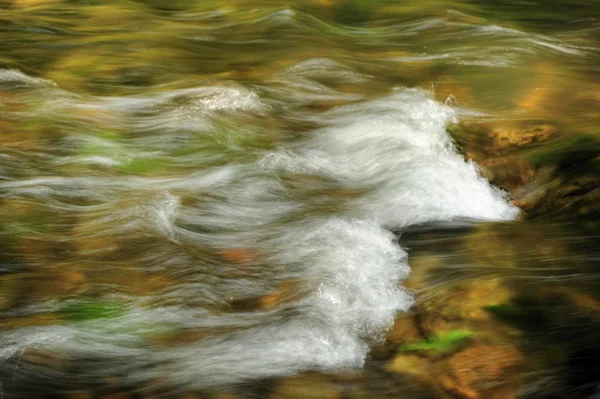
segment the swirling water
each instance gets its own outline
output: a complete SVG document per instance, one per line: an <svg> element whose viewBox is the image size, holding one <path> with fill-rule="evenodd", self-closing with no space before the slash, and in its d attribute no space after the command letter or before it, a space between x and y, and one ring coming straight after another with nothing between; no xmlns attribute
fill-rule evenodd
<svg viewBox="0 0 600 399"><path fill-rule="evenodd" d="M466 278L445 277L415 291L404 287L411 270L403 234L425 226L515 226L524 213L508 199L527 199L558 183L513 176L500 167L495 177L472 161L507 156L504 144L490 144L475 136L450 136L458 123L535 123L534 127L559 138L595 132L598 70L597 22L574 11L568 30L546 25L520 28L518 19L509 22L467 3L452 3L452 7L359 3L307 2L295 8L280 2L151 5L120 1L110 5L17 1L3 10L5 17L0 106L4 132L0 169L3 224L3 312L7 326L0 331L3 395L24 396L107 385L98 382L110 375L120 387L153 387L169 398L179 391L199 390L306 371L360 370L398 316L429 296L436 296L435 285ZM469 261L501 267L508 261L484 243L466 245ZM520 162L522 130L516 139L490 130L513 145L508 162ZM585 261L592 262L591 234L576 230ZM426 237L411 244L432 253L443 247ZM446 273L470 271L446 255ZM519 280L519 272L506 277L479 266L472 273ZM534 225L523 228L531 237L554 242ZM537 262L555 262L559 255L550 248L543 255ZM597 282L597 276L583 267L586 284ZM536 176L563 170L559 160L552 170L543 168ZM568 265L577 255L559 254Z"/></svg>

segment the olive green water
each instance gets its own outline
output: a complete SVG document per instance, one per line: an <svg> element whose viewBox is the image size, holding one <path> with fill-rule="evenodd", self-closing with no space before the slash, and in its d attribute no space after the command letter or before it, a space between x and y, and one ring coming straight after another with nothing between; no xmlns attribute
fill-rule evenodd
<svg viewBox="0 0 600 399"><path fill-rule="evenodd" d="M593 1L380 1L342 0L264 1L122 1L0 0L0 398L587 398L600 396L599 152L600 143L600 3ZM280 374L258 361L251 371L235 365L251 364L241 340L228 340L238 330L295 318L304 299L318 290L317 277L286 269L264 250L267 234L324 215L343 214L372 188L339 184L334 177L297 171L277 174L276 181L296 204L283 221L255 222L234 203L256 200L241 189L243 181L215 189L210 188L235 165L261 165L263 153L294 148L325 126L337 109L383 98L403 88L422 88L459 115L445 127L466 159L478 163L480 174L502 190L522 212L516 221L415 225L397 232L400 245L407 250L412 274L401 284L414 294L414 306L399 313L384 335L367 339L370 351L362 368L296 362ZM185 353L200 342L214 343L214 348L227 347L232 378L206 372L195 380ZM273 200L273 214L290 204ZM277 351L276 365L292 355ZM270 212L256 208L257 217L269 219ZM230 208L233 218L214 223ZM144 363L146 353L163 354ZM298 243L281 238L290 249Z"/></svg>

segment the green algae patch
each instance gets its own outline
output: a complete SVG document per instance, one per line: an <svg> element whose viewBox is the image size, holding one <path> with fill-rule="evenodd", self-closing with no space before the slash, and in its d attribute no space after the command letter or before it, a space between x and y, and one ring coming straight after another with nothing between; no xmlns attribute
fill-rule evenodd
<svg viewBox="0 0 600 399"><path fill-rule="evenodd" d="M126 309L124 305L118 302L100 301L86 301L88 302L74 303L66 306L58 312L61 317L67 320L76 322L79 321L85 321L101 319L114 318L118 317L124 314Z"/></svg>
<svg viewBox="0 0 600 399"><path fill-rule="evenodd" d="M444 354L449 353L457 349L472 339L475 334L469 330L453 330L443 334L438 335L421 340L408 343L400 347L400 352L417 351L430 351Z"/></svg>
<svg viewBox="0 0 600 399"><path fill-rule="evenodd" d="M165 159L149 156L137 153L135 149L131 149L126 143L122 141L122 134L116 131L108 130L99 133L93 137L87 139L82 146L80 151L82 155L105 157L111 159L117 163L114 168L124 173L145 174L162 170L169 166Z"/></svg>
<svg viewBox="0 0 600 399"><path fill-rule="evenodd" d="M85 143L82 145L80 150L81 154L90 156L119 157L126 155L127 152L123 145L120 141L121 137L121 133L116 131L108 130L100 132L94 136L87 137Z"/></svg>
<svg viewBox="0 0 600 399"><path fill-rule="evenodd" d="M149 173L153 172L158 171L165 168L167 166L163 160L154 158L147 158L137 157L139 158L134 158L128 162L119 166L118 169L124 172L131 173Z"/></svg>

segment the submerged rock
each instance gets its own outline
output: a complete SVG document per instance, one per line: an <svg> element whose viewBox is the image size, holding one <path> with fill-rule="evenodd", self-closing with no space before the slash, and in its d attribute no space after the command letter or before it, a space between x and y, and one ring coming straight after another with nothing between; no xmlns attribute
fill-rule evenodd
<svg viewBox="0 0 600 399"><path fill-rule="evenodd" d="M529 206L531 219L542 215L546 218L585 218L592 221L594 215L600 215L600 209L597 205L598 189L600 185L600 160L598 156L600 152L600 141L595 135L578 135L572 138L561 140L532 152L529 156L529 162L537 169L540 176L532 185L536 185L539 193L541 187L546 189L535 198L535 202Z"/></svg>
<svg viewBox="0 0 600 399"><path fill-rule="evenodd" d="M401 313L396 319L393 326L386 332L385 337L388 342L395 344L399 344L416 340L422 337L415 312L412 313Z"/></svg>
<svg viewBox="0 0 600 399"><path fill-rule="evenodd" d="M524 186L532 181L536 175L534 170L527 161L518 156L512 156L508 157L498 157L481 160L478 163L483 170L488 172L484 175L491 183L509 191L513 195Z"/></svg>
<svg viewBox="0 0 600 399"><path fill-rule="evenodd" d="M481 280L469 281L445 287L440 287L435 295L428 296L417 303L417 308L420 313L421 326L428 336L442 335L451 331L468 329L476 331L482 329L494 334L496 328L493 324L493 318L482 308L489 305L502 303L512 297L512 292L495 279Z"/></svg>
<svg viewBox="0 0 600 399"><path fill-rule="evenodd" d="M536 124L532 125L523 123L517 124L512 123L501 126L494 127L489 134L489 136L492 140L492 145L498 150L510 147L523 147L538 143L549 139L559 129L555 126L550 124Z"/></svg>
<svg viewBox="0 0 600 399"><path fill-rule="evenodd" d="M500 320L523 331L524 338L519 344L522 352L527 354L530 365L537 373L523 376L532 386L536 386L537 394L541 397L551 396L561 398L574 397L583 398L591 397L597 388L598 365L600 361L599 342L596 325L600 315L600 303L595 296L582 292L582 287L554 287L550 286L542 287L538 285L532 290L530 284L525 284L511 301L501 305L488 308L488 311Z"/></svg>
<svg viewBox="0 0 600 399"><path fill-rule="evenodd" d="M491 398L504 399L517 397L516 391L519 381L519 374L523 369L525 362L523 355L513 347L502 347L482 343L470 346L461 351L456 353L437 365L439 372L439 383L443 390L455 397L469 399Z"/></svg>
<svg viewBox="0 0 600 399"><path fill-rule="evenodd" d="M342 396L342 391L340 387L322 376L316 375L305 375L301 376L291 377L284 380L276 387L274 391L269 397L269 399L303 399L307 398L324 399L340 399Z"/></svg>

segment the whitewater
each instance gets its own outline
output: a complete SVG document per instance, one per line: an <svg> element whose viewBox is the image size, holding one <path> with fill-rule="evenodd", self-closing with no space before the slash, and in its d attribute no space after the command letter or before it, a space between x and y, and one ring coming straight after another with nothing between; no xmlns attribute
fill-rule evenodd
<svg viewBox="0 0 600 399"><path fill-rule="evenodd" d="M415 225L455 222L502 221L514 219L520 211L508 202L505 194L481 177L476 164L465 160L446 131L447 124L458 121L458 111L433 99L431 93L418 89L396 88L384 96L369 100L325 91L305 76L293 75L293 68L279 84L278 95L298 107L299 97L343 97L348 103L314 115L293 114L313 127L290 140L281 140L275 148L255 149L251 160L204 152L179 156L177 162L185 164L195 157L212 158L202 169L158 176L121 175L118 179L98 173L60 174L64 165L98 165L109 169L129 161L128 151L138 148L161 158L161 147L185 145L185 139L197 135L211 136L217 124L232 120L239 126L256 115L272 115L283 106L273 101L266 90L238 85L218 84L141 96L117 97L80 97L61 89L53 83L10 70L1 73L4 84L19 82L20 95L29 103L38 96L52 100L38 102L38 112L59 115L86 108L121 117L129 127L147 132L147 136L123 138L117 145L93 134L78 132L66 138L74 147L90 143L114 149L103 154L74 153L52 159L57 169L54 175L16 180L5 178L0 183L3 198L35 197L64 212L93 212L88 235L99 236L142 234L162 244L142 255L157 269L177 276L179 283L146 297L109 296L128 300L127 311L109 319L85 320L55 326L26 326L0 334L0 359L15 364L15 373L51 379L71 379L68 371L18 360L29 347L79 360L94 359L94 366L83 369L75 378L80 382L111 374L132 382L154 380L169 385L204 387L307 370L334 370L361 367L369 353L369 344L380 339L399 313L409 310L415 298L401 285L410 272L408 255L398 242L404 230ZM143 337L147 332L174 327L207 331L201 338L170 348L147 346ZM259 298L291 280L295 294L275 306L248 311L228 308L234 298ZM197 256L206 246L223 251L240 247L257 255L237 267L241 272L225 275L226 266ZM93 198L93 205L77 206L64 198ZM59 305L51 301L38 304L50 312ZM95 121L81 119L82 132ZM319 74L329 66L320 59ZM164 140L153 132L172 134Z"/></svg>

